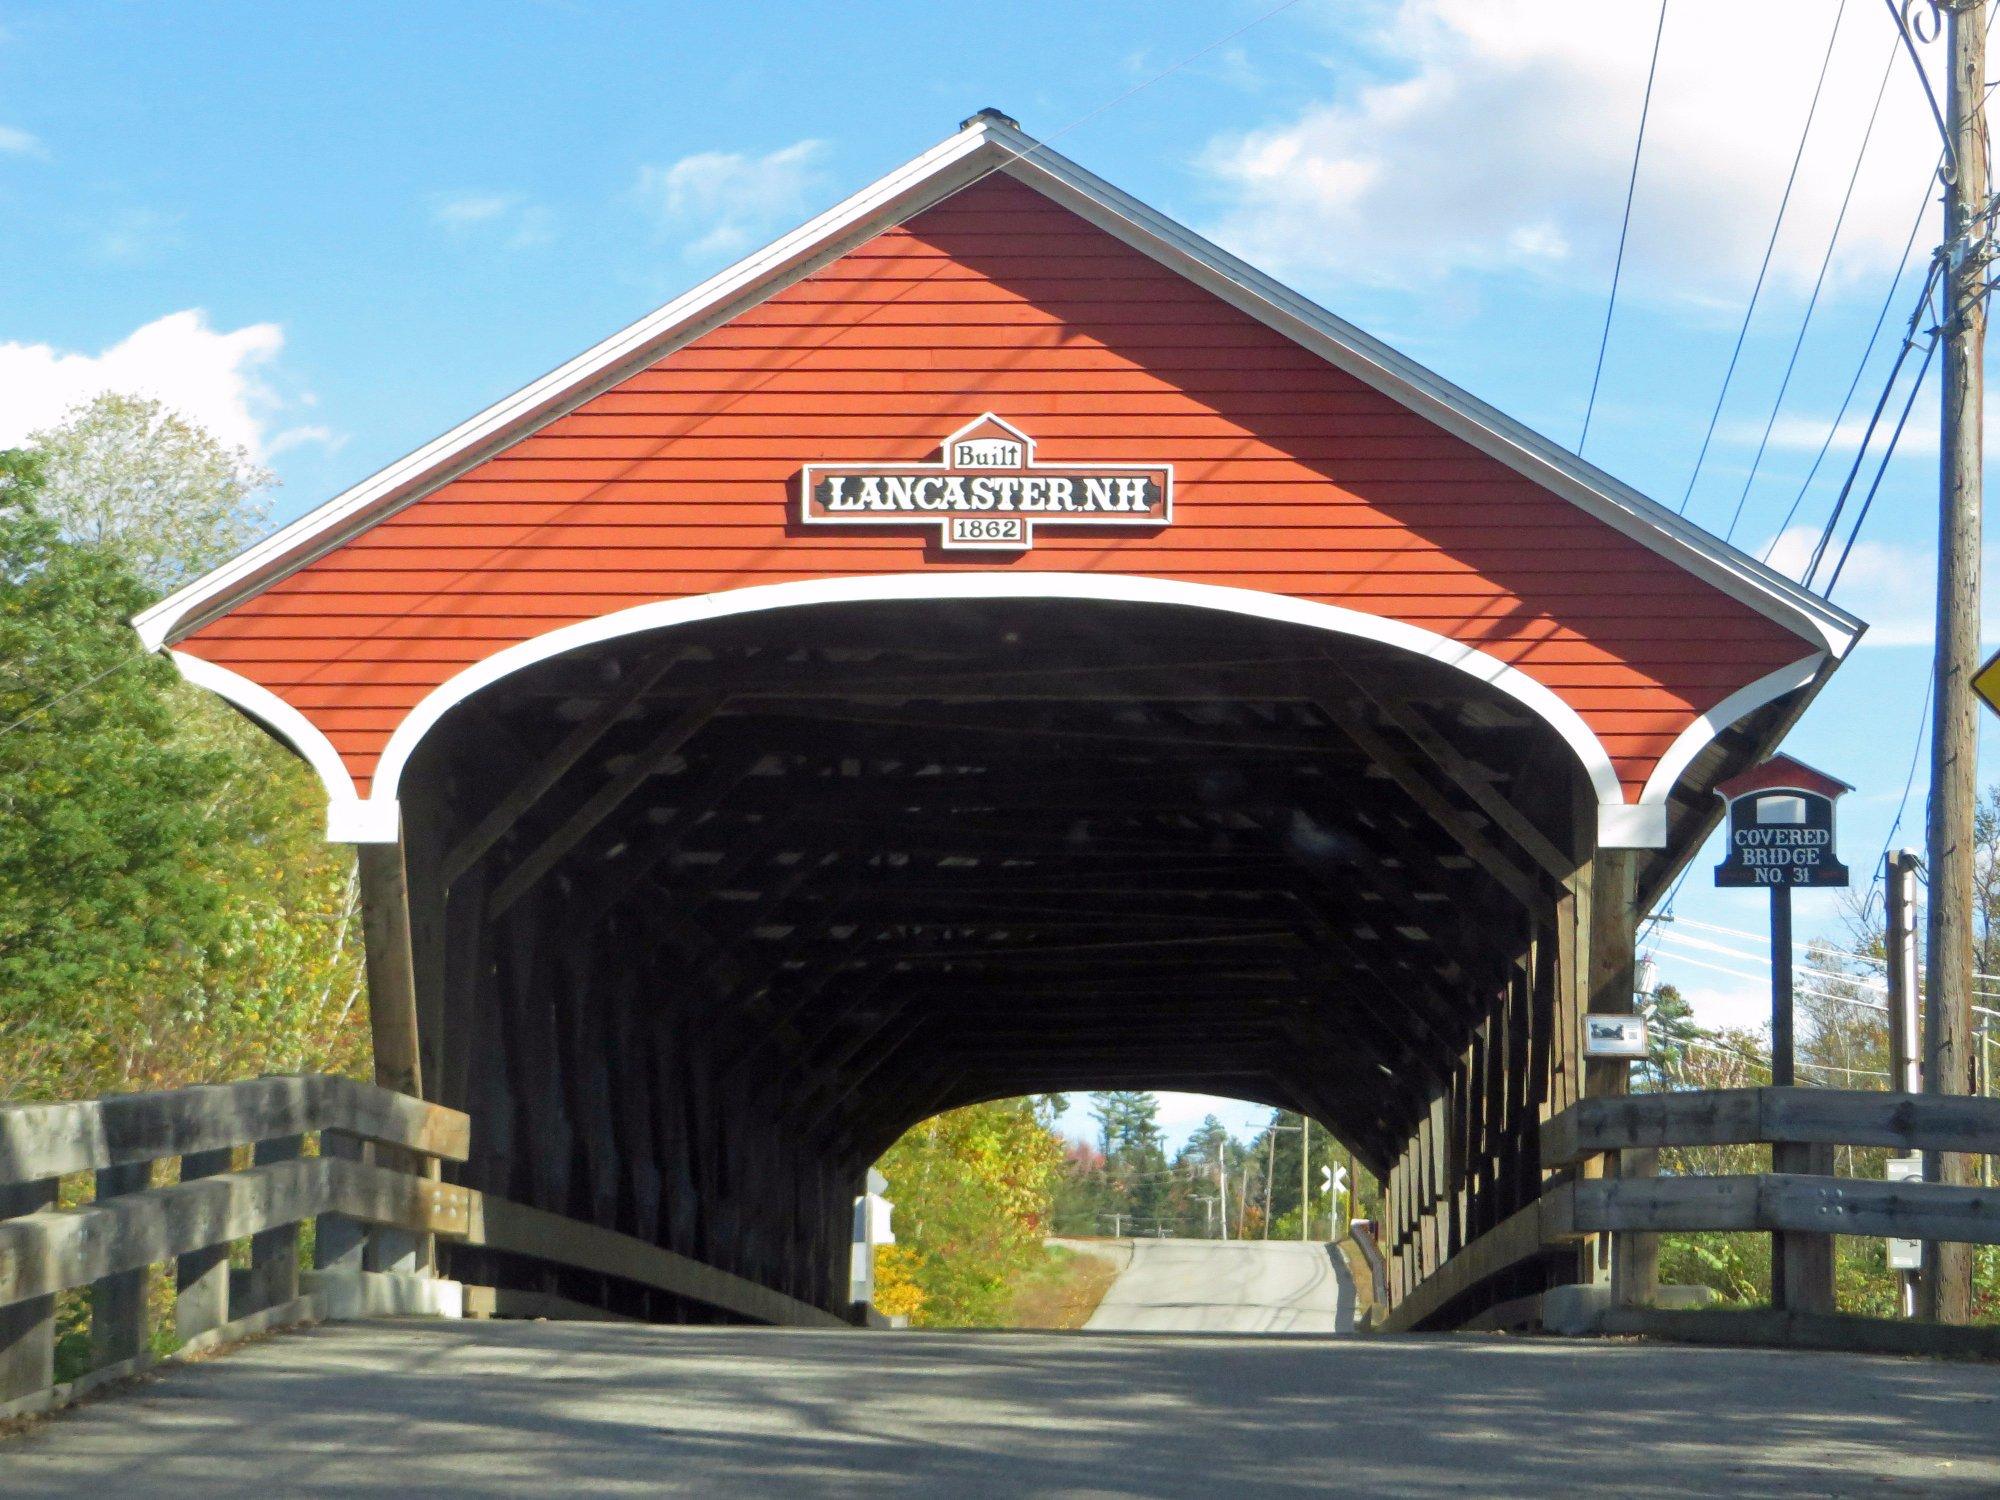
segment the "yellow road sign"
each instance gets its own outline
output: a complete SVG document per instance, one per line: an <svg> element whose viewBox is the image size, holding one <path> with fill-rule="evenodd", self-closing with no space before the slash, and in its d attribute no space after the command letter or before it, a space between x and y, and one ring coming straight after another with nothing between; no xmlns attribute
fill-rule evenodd
<svg viewBox="0 0 2000 1500"><path fill-rule="evenodd" d="M1973 690L1985 705L1996 714L2000 716L2000 651L1984 662L1974 674L1971 680Z"/></svg>

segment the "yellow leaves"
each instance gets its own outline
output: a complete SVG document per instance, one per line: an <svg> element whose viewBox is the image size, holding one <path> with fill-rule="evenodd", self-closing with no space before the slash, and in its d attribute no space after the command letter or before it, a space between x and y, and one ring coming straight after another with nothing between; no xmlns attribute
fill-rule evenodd
<svg viewBox="0 0 2000 1500"><path fill-rule="evenodd" d="M901 1245L877 1246L875 1253L873 1306L884 1316L903 1317L917 1323L927 1300L925 1293L915 1279L920 1263L914 1251Z"/></svg>

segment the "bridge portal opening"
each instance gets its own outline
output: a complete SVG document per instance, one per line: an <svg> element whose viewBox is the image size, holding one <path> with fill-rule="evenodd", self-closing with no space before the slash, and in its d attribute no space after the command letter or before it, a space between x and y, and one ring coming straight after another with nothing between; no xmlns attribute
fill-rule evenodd
<svg viewBox="0 0 2000 1500"><path fill-rule="evenodd" d="M624 1232L822 1304L830 1300L859 1176L909 1125L953 1106L1032 1092L1151 1087L1231 1096L1315 1116L1382 1177L1440 1092L1493 1069L1528 1076L1557 1004L1554 929L1564 887L1522 845L1575 865L1595 832L1590 779L1567 743L1518 701L1462 670L1372 640L1212 610L1117 601L987 599L811 605L617 637L527 666L453 706L419 746L401 780L424 1075L436 1097L479 1121L465 1181L490 1192ZM1540 1184L1531 1129L1537 1103L1524 1081L1470 1207L1496 1214ZM514 1265L461 1266L474 1281L522 1274Z"/></svg>

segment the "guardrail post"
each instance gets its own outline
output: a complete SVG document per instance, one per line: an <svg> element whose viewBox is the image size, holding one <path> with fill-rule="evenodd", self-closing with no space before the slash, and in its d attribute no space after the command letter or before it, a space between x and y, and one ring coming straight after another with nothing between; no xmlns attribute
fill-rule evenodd
<svg viewBox="0 0 2000 1500"><path fill-rule="evenodd" d="M1833 1241L1831 1235L1819 1233L1777 1232L1772 1235L1772 1304L1781 1311L1808 1313L1830 1313L1835 1311ZM1773 1143L1773 1171L1831 1177L1834 1171L1835 1149L1831 1144Z"/></svg>
<svg viewBox="0 0 2000 1500"><path fill-rule="evenodd" d="M177 1260L176 1335L183 1342L228 1322L230 1315L228 1245L224 1243L181 1254ZM233 1150L223 1148L186 1154L182 1159L181 1180L185 1182L226 1174L232 1169Z"/></svg>
<svg viewBox="0 0 2000 1500"><path fill-rule="evenodd" d="M1612 1298L1615 1305L1623 1307L1650 1307L1658 1299L1660 1238L1657 1234L1626 1231L1612 1235ZM1627 1148L1619 1153L1618 1174L1621 1180L1658 1177L1659 1154L1657 1148Z"/></svg>
<svg viewBox="0 0 2000 1500"><path fill-rule="evenodd" d="M262 1311L290 1301L298 1296L298 1226L294 1222L257 1233L251 1237L251 1266L241 1281L242 1305L235 1309L238 1315ZM303 1137L297 1134L258 1141L253 1148L253 1162L257 1165L296 1160L303 1156Z"/></svg>
<svg viewBox="0 0 2000 1500"><path fill-rule="evenodd" d="M91 1285L90 1336L93 1368L135 1359L144 1351L147 1333L146 1270L142 1268L107 1276ZM95 1191L97 1202L145 1190L150 1186L151 1162L143 1162L99 1169L95 1174Z"/></svg>
<svg viewBox="0 0 2000 1500"><path fill-rule="evenodd" d="M55 1298L47 1295L0 1308L0 1404L38 1392L53 1384L54 1321ZM12 1185L0 1185L0 1219L20 1217L55 1206L59 1179L48 1178Z"/></svg>
<svg viewBox="0 0 2000 1500"><path fill-rule="evenodd" d="M360 1222L339 1214L325 1213L316 1217L314 1259L316 1270L357 1275L363 1270L368 1232ZM364 1146L360 1138L344 1131L326 1129L320 1135L320 1153L323 1158L359 1163L364 1159Z"/></svg>

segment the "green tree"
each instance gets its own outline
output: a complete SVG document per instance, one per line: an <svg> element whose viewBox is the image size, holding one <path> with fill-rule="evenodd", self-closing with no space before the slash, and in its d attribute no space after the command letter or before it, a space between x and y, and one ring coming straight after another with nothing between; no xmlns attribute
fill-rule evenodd
<svg viewBox="0 0 2000 1500"><path fill-rule="evenodd" d="M348 853L319 839L321 793L296 758L212 698L181 685L169 663L142 652L127 619L154 596L120 548L72 534L47 505L49 456L31 449L0 455L0 1027L0 1098L60 1097L213 1080L278 1069L359 1070L366 1062L366 1020Z"/></svg>
<svg viewBox="0 0 2000 1500"><path fill-rule="evenodd" d="M220 893L186 857L204 836L205 809L225 784L230 770L221 755L183 742L170 697L174 673L166 662L145 658L124 619L148 599L145 589L114 553L64 540L41 504L44 482L38 457L13 452L4 456L4 486L0 491L0 1000L13 1026L34 1029L75 1019L75 1010L154 967L161 954L214 941Z"/></svg>
<svg viewBox="0 0 2000 1500"><path fill-rule="evenodd" d="M889 1183L897 1243L877 1253L877 1306L924 1326L974 1326L998 1322L1015 1279L1040 1259L1049 1224L1051 1197L1064 1158L1064 1146L1051 1127L1061 1108L1060 1096L1041 1095L976 1105L935 1116L908 1131L877 1163Z"/></svg>
<svg viewBox="0 0 2000 1500"><path fill-rule="evenodd" d="M121 559L141 585L158 593L170 590L242 548L266 519L257 495L275 481L239 448L233 450L154 399L107 393L71 410L58 426L32 434L28 445L38 455L42 481L38 510L67 540Z"/></svg>

